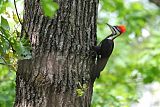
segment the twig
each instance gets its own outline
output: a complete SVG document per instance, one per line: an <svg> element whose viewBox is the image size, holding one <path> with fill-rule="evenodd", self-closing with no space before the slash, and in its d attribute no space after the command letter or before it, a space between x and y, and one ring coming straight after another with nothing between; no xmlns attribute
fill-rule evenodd
<svg viewBox="0 0 160 107"><path fill-rule="evenodd" d="M20 19L17 9L16 1L14 0L14 7L15 5L16 14L20 23L22 27L23 29L24 27L24 30L27 36L29 37L29 36L26 30L23 25L23 24Z"/></svg>

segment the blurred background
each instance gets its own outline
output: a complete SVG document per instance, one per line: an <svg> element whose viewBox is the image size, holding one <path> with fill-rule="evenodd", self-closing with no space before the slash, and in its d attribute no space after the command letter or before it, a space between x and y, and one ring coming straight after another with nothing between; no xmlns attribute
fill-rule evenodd
<svg viewBox="0 0 160 107"><path fill-rule="evenodd" d="M99 9L98 8L97 30L98 42L99 42L111 33L109 29L105 23L108 23L112 25L125 25L127 29L127 32L115 40L115 47L113 52L105 69L101 73L100 79L97 79L94 85L94 91L92 101L92 107L160 107L160 64L160 1L158 0L100 0ZM20 29L20 25L17 17L15 11L14 7L13 0L0 0L0 17L1 21L0 28L0 107L12 107L14 102L15 92L15 78L16 62L18 57L23 53L27 53L25 45L26 41L21 41L17 38L17 34L19 37ZM23 0L17 0L17 5L19 14L22 19L23 12ZM12 46L16 49L17 53L15 55Z"/></svg>

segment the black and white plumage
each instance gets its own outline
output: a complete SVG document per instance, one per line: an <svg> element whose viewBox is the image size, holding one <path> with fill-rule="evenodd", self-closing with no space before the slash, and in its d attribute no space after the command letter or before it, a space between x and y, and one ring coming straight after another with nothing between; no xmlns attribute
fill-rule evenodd
<svg viewBox="0 0 160 107"><path fill-rule="evenodd" d="M97 78L99 77L100 73L104 68L107 63L107 62L109 58L112 53L114 46L114 42L113 40L124 32L125 32L125 27L123 26L112 26L108 24L107 24L110 28L112 32L112 34L111 34L101 41L99 45L94 47L93 49L94 49L97 54L96 68L94 69L96 70L95 75Z"/></svg>

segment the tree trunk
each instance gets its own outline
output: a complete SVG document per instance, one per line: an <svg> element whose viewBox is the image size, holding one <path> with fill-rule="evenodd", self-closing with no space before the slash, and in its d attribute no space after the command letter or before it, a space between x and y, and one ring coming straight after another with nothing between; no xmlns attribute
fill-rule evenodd
<svg viewBox="0 0 160 107"><path fill-rule="evenodd" d="M32 48L32 58L19 61L18 66L16 81L16 94L15 107L90 107L93 87L93 83L96 78L92 78L93 69L95 64L95 58L91 47L96 44L96 20L97 16L98 0L57 0L58 5L59 3L59 8L54 18L50 20L48 17L44 16L40 6L39 0L24 0L24 19L22 31L23 32L23 28L27 30L30 40Z"/></svg>

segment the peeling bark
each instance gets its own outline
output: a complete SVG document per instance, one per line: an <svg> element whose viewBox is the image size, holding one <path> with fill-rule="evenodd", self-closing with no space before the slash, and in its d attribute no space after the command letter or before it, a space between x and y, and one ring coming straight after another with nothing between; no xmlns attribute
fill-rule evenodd
<svg viewBox="0 0 160 107"><path fill-rule="evenodd" d="M29 36L32 48L32 58L27 60L22 60L18 62L18 67L16 81L16 94L15 107L90 107L93 87L93 83L95 79L91 77L95 61L91 47L96 44L96 20L97 16L98 0L56 0L60 7L53 19L48 19L50 18L44 16L39 3L39 0L24 0L24 26L30 36ZM77 90L79 89L85 93L82 96L78 95ZM88 87L84 89L82 86L84 85ZM22 30L23 33L23 27Z"/></svg>

